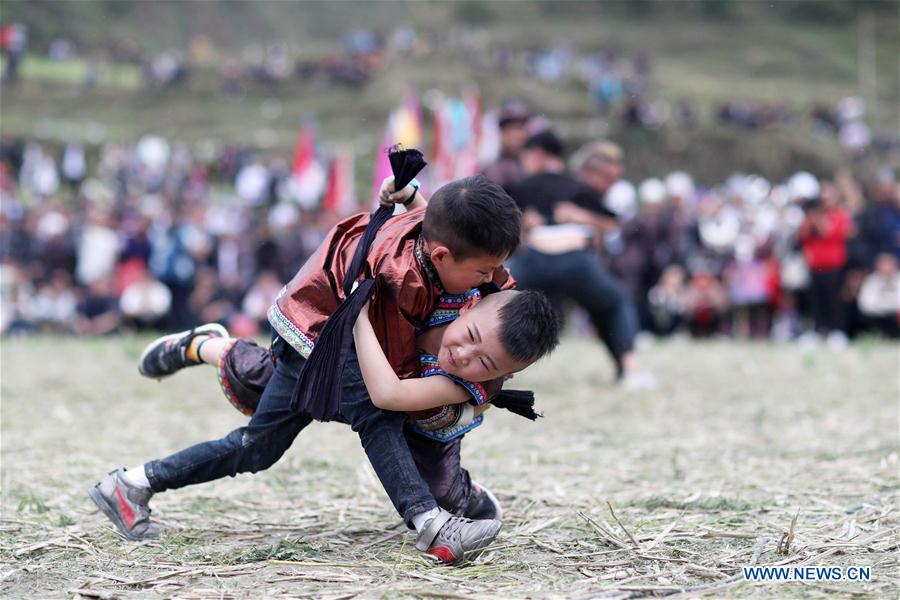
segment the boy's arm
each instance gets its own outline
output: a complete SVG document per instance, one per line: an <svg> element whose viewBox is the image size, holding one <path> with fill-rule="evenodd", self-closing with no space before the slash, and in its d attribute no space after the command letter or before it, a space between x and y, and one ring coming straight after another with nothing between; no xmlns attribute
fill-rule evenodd
<svg viewBox="0 0 900 600"><path fill-rule="evenodd" d="M466 390L446 377L415 378L401 380L396 374L387 359L368 318L368 303L361 311L354 328L354 339L361 371L372 401L374 405L385 410L400 411L404 412L422 410L450 404L458 404L466 401L472 397Z"/></svg>

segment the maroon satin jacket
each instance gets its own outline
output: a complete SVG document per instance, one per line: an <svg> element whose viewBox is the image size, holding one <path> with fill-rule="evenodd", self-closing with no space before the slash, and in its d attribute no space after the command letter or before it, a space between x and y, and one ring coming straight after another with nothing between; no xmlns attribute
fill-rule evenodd
<svg viewBox="0 0 900 600"><path fill-rule="evenodd" d="M392 218L379 230L371 247L364 270L364 277L377 276L378 290L371 304L370 317L377 336L393 369L401 379L418 376L418 354L416 350L415 334L425 323L443 290L433 266L426 255L416 252L416 245L420 235L425 209L422 207ZM329 317L345 297L342 287L344 275L370 217L367 212L349 217L335 226L317 250L283 289L268 313L268 320L276 332L304 357L308 356L320 331ZM505 289L513 287L515 283L504 268L494 279Z"/></svg>

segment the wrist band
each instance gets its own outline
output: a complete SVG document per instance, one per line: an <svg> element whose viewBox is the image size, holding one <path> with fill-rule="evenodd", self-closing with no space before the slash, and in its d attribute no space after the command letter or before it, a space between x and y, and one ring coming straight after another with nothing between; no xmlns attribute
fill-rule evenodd
<svg viewBox="0 0 900 600"><path fill-rule="evenodd" d="M403 202L402 201L402 205L406 207L413 202L418 191L420 187L420 182L415 178L410 181L409 185L413 187L414 191L412 195Z"/></svg>

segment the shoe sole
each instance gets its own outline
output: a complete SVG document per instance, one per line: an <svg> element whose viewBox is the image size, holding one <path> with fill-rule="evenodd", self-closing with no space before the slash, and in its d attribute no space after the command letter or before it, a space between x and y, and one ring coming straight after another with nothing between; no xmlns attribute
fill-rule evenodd
<svg viewBox="0 0 900 600"><path fill-rule="evenodd" d="M191 329L180 332L171 334L158 338L146 347L139 358L138 365L139 372L142 376L154 379L160 380L175 374L173 373L156 376L145 373L141 368L146 357L155 349L166 342L170 340L179 338L191 333ZM222 326L218 324L209 324L194 329L194 333L215 333L224 338L229 337L228 331Z"/></svg>
<svg viewBox="0 0 900 600"><path fill-rule="evenodd" d="M130 532L125 526L114 506L105 498L95 485L89 491L89 495L92 500L97 506L112 522L116 527L122 536L131 541L142 541L150 539L158 539L158 537L144 537L138 536Z"/></svg>

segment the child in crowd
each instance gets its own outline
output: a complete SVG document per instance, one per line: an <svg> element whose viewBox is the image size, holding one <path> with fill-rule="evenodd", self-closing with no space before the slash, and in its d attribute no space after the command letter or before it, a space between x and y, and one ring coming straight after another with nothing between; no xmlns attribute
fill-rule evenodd
<svg viewBox="0 0 900 600"><path fill-rule="evenodd" d="M890 338L900 338L900 271L898 271L898 259L891 253L881 253L876 258L874 272L868 275L862 283L858 298L859 309L866 321L866 325Z"/></svg>
<svg viewBox="0 0 900 600"><path fill-rule="evenodd" d="M244 472L255 472L273 465L312 418L291 408L294 388L318 334L345 296L340 284L370 217L363 213L340 222L329 234L321 246L280 294L268 315L276 334L271 351L277 362L251 421L220 440L201 443L163 459L150 461L134 469L117 469L90 490L93 499L128 539L158 538L158 526L150 520L149 498L156 493ZM366 270L379 281L379 290L372 303L372 325L390 366L399 377L407 378L418 373L415 333L425 325L442 293L461 294L491 281L503 288L513 284L501 264L519 246L520 214L511 198L500 187L483 177L470 177L446 184L436 192L426 211L421 209L426 202L412 185L392 194L390 200L403 202L412 210L388 221L377 233L366 260ZM340 416L358 433L369 460L400 515L418 531L416 547L452 564L462 560L465 552L479 552L492 541L501 527L498 519L469 520L440 509L418 469L403 433L406 414L382 410L371 403L355 356L350 356L341 378ZM196 335L207 330L163 338L142 356L140 371L148 377L161 377L198 361Z"/></svg>

